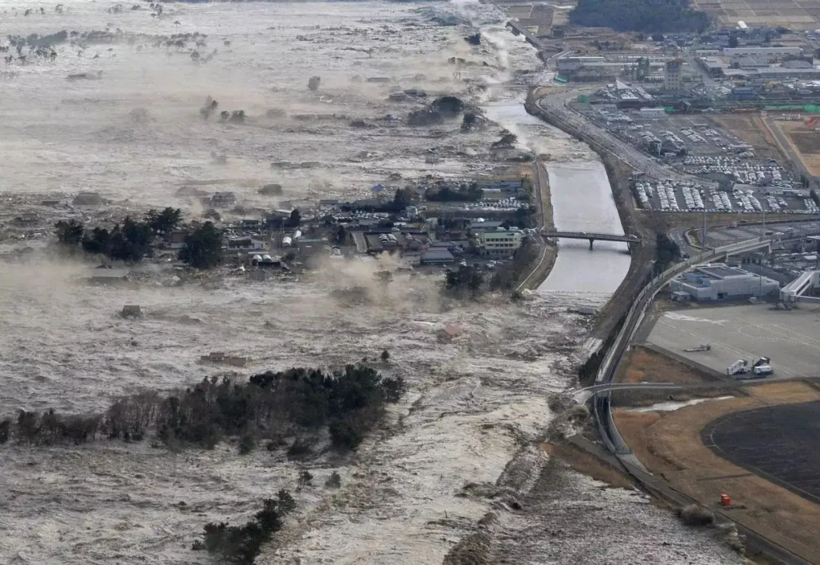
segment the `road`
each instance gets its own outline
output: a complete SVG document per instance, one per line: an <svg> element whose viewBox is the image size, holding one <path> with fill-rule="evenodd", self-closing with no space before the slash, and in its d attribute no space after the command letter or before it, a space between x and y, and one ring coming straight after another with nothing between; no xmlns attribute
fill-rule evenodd
<svg viewBox="0 0 820 565"><path fill-rule="evenodd" d="M782 153L784 153L793 166L794 170L800 175L804 176L809 179L814 177L805 167L797 152L795 152L791 144L782 132L774 123L772 118L766 117L764 120L767 130L775 137L777 144Z"/></svg>
<svg viewBox="0 0 820 565"><path fill-rule="evenodd" d="M539 108L584 137L587 142L613 155L636 170L644 173L653 178L674 180L678 182L689 182L704 185L712 184L704 179L676 171L672 168L645 154L636 148L623 141L604 129L596 126L574 110L569 107L568 103L576 99L578 95L585 91L580 89L567 91L540 97L535 103Z"/></svg>

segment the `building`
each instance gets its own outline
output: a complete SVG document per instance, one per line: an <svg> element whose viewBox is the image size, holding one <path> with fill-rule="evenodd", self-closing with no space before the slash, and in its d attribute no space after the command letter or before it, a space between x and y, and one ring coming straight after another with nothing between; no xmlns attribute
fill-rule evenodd
<svg viewBox="0 0 820 565"><path fill-rule="evenodd" d="M104 266L100 266L92 269L89 269L84 277L85 281L92 284L116 284L123 283L128 281L129 271L128 269L113 268Z"/></svg>
<svg viewBox="0 0 820 565"><path fill-rule="evenodd" d="M802 55L803 51L801 47L739 47L735 48L723 48L723 56L735 58L744 57L754 57L763 58L771 62L781 60L787 57Z"/></svg>
<svg viewBox="0 0 820 565"><path fill-rule="evenodd" d="M477 244L480 254L485 257L492 258L506 258L510 257L522 246L523 234L519 231L509 231L503 230L482 232L477 235Z"/></svg>
<svg viewBox="0 0 820 565"><path fill-rule="evenodd" d="M215 208L228 208L236 204L236 198L233 192L217 192L211 197L210 201L210 205Z"/></svg>
<svg viewBox="0 0 820 565"><path fill-rule="evenodd" d="M97 206L103 203L102 199L98 193L94 192L80 192L73 200L73 205L78 206Z"/></svg>
<svg viewBox="0 0 820 565"><path fill-rule="evenodd" d="M751 297L762 297L778 291L780 287L777 281L734 267L730 267L723 264L709 264L695 268L694 271L681 275L673 280L670 285L672 293L687 292L693 300L702 301L715 301Z"/></svg>
<svg viewBox="0 0 820 565"><path fill-rule="evenodd" d="M665 117L666 113L663 107L649 107L645 108L641 108L639 111L640 118L652 118L652 119Z"/></svg>
<svg viewBox="0 0 820 565"><path fill-rule="evenodd" d="M420 264L425 265L438 265L454 263L455 261L455 257L448 249L444 248L433 247L423 252L420 258Z"/></svg>
<svg viewBox="0 0 820 565"><path fill-rule="evenodd" d="M717 78L724 76L725 64L719 59L715 57L700 57L698 62L704 70L708 73L710 77Z"/></svg>
<svg viewBox="0 0 820 565"><path fill-rule="evenodd" d="M681 90L683 61L679 59L673 59L665 63L664 70L664 89L670 91L677 91Z"/></svg>
<svg viewBox="0 0 820 565"><path fill-rule="evenodd" d="M248 251L265 250L265 242L251 237L241 237L239 238L232 238L227 240L227 251Z"/></svg>

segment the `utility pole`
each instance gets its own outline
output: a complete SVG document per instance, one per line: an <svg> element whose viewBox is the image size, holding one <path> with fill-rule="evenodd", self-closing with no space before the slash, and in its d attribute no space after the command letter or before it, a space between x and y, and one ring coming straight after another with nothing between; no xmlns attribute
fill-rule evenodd
<svg viewBox="0 0 820 565"><path fill-rule="evenodd" d="M761 260L759 266L758 272L759 284L759 289L758 298L762 298L762 255ZM763 211L762 236L762 239L765 239L766 233L765 225L766 211L764 206Z"/></svg>
<svg viewBox="0 0 820 565"><path fill-rule="evenodd" d="M701 249L702 255L706 250L706 207L704 204L703 211L702 219L701 238Z"/></svg>

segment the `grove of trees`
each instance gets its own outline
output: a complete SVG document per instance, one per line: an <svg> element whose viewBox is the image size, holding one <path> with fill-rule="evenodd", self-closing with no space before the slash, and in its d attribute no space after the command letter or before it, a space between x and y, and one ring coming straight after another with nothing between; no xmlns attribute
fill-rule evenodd
<svg viewBox="0 0 820 565"><path fill-rule="evenodd" d="M103 255L113 260L119 260L127 262L138 262L144 257L151 254L156 236L164 236L175 228L181 221L181 210L168 207L160 212L151 209L143 220L135 220L128 215L121 224L115 224L112 229L97 227L89 229L82 223L76 220L60 221L55 224L55 235L61 244L70 248L80 247L88 253Z"/></svg>
<svg viewBox="0 0 820 565"><path fill-rule="evenodd" d="M484 278L481 272L474 267L470 266L460 266L458 270L446 272L445 289L448 294L460 298L466 297L477 298L481 293L484 282Z"/></svg>
<svg viewBox="0 0 820 565"><path fill-rule="evenodd" d="M693 10L689 0L579 0L575 8L569 12L569 21L573 24L591 27L610 27L618 31L634 31L652 33L683 32L695 32L700 33L706 30L710 24L709 18L706 13Z"/></svg>
<svg viewBox="0 0 820 565"><path fill-rule="evenodd" d="M425 198L430 201L438 201L442 202L461 201L475 202L480 201L483 197L483 190L479 188L473 183L472 185L453 188L446 186L428 189L425 194Z"/></svg>
<svg viewBox="0 0 820 565"><path fill-rule="evenodd" d="M227 377L205 379L191 388L164 396L154 392L146 392L117 399L104 414L62 415L51 409L42 413L20 410L16 419L8 418L0 421L0 443L12 440L29 445L48 445L69 442L78 444L103 438L139 441L151 435L169 445L195 445L210 449L227 436L241 436L245 451L253 449L259 439L269 439L279 443L286 437L317 438L327 430L333 447L343 451L357 447L364 437L382 418L386 404L398 401L405 389L402 378L383 378L375 369L360 363L334 372L303 368L253 375L248 382L236 382Z"/></svg>

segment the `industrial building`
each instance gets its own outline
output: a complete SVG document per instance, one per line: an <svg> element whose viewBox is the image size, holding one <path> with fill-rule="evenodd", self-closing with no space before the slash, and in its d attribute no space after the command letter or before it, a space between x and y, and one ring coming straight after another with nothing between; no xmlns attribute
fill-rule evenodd
<svg viewBox="0 0 820 565"><path fill-rule="evenodd" d="M780 287L777 281L734 267L730 267L723 264L708 264L697 268L693 271L681 275L672 281L670 286L673 293L686 293L695 301L714 301L750 297L762 297L778 291Z"/></svg>
<svg viewBox="0 0 820 565"><path fill-rule="evenodd" d="M785 303L804 302L820 303L820 270L805 271L793 281L781 289L780 294L780 299Z"/></svg>
<svg viewBox="0 0 820 565"><path fill-rule="evenodd" d="M723 56L735 58L746 57L751 57L764 58L771 62L782 60L783 58L802 55L803 50L799 47L739 47L735 48L723 48Z"/></svg>

